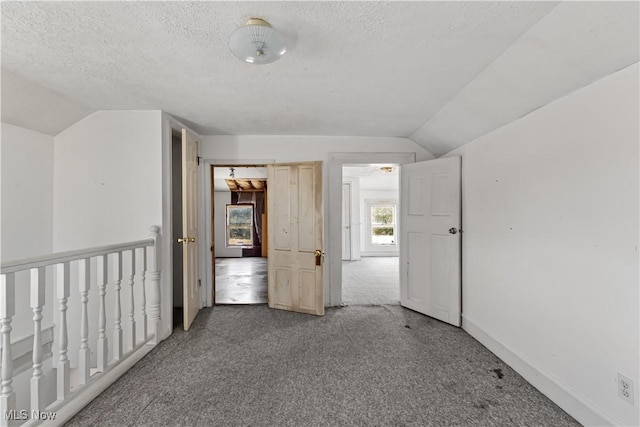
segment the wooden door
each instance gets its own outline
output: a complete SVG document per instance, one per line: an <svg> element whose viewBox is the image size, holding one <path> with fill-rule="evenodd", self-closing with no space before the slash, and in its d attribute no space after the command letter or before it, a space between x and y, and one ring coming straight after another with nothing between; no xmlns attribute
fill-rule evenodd
<svg viewBox="0 0 640 427"><path fill-rule="evenodd" d="M182 134L182 209L183 213L182 226L183 262L183 320L184 330L188 330L200 309L200 298L198 274L198 267L197 192L198 148L198 141L184 128Z"/></svg>
<svg viewBox="0 0 640 427"><path fill-rule="evenodd" d="M269 190L268 207L269 216L268 225L268 300L270 308L320 315L324 315L323 256L322 174L322 162L309 162L310 163L274 164L268 166L268 186Z"/></svg>
<svg viewBox="0 0 640 427"><path fill-rule="evenodd" d="M400 274L401 292L401 305L456 326L460 326L461 306L461 246L460 157L451 157L423 162L402 165L401 170Z"/></svg>
<svg viewBox="0 0 640 427"><path fill-rule="evenodd" d="M351 183L343 183L342 186L342 260L351 260L352 256L351 255Z"/></svg>

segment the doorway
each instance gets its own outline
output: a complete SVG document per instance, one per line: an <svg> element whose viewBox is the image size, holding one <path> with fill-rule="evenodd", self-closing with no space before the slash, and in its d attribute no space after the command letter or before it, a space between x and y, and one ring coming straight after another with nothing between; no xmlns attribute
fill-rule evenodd
<svg viewBox="0 0 640 427"><path fill-rule="evenodd" d="M200 295L200 281L198 277L198 223L197 219L198 169L199 160L198 153L199 142L193 133L184 128L180 129L171 128L171 178L170 182L171 192L170 204L171 216L171 268L173 315L173 327L183 325L185 331L188 330L201 308Z"/></svg>
<svg viewBox="0 0 640 427"><path fill-rule="evenodd" d="M211 211L213 284L212 295L213 304L267 304L267 244L268 240L267 229L267 168L263 165L211 165L212 207Z"/></svg>
<svg viewBox="0 0 640 427"><path fill-rule="evenodd" d="M400 304L399 264L399 247L398 243L399 223L398 209L399 193L399 164L383 164L343 164L342 169L342 181L343 185L342 198L342 304L347 305L365 305Z"/></svg>
<svg viewBox="0 0 640 427"><path fill-rule="evenodd" d="M183 324L183 285L184 281L183 272L183 244L178 243L178 239L182 237L182 224L183 220L182 201L182 142L181 133L177 130L172 130L172 154L172 180L171 184L172 194L172 229L173 269L172 273L173 293L173 328Z"/></svg>

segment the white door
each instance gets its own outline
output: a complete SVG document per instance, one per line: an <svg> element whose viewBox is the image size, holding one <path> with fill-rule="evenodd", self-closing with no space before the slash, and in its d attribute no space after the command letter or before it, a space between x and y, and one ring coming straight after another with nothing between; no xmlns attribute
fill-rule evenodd
<svg viewBox="0 0 640 427"><path fill-rule="evenodd" d="M461 305L461 247L460 156L402 165L400 173L401 177L400 265L401 305L424 314L460 327Z"/></svg>
<svg viewBox="0 0 640 427"><path fill-rule="evenodd" d="M351 260L351 185L348 183L343 183L342 186L342 260Z"/></svg>
<svg viewBox="0 0 640 427"><path fill-rule="evenodd" d="M322 172L322 162L308 162L310 163L276 164L268 165L268 186L269 190L268 207L268 299L270 308L320 315L324 315L323 260Z"/></svg>
<svg viewBox="0 0 640 427"><path fill-rule="evenodd" d="M183 129L182 134L182 205L183 217L182 221L183 265L183 320L184 330L188 330L197 314L200 308L200 299L198 275L197 208L197 171L198 143L190 133Z"/></svg>

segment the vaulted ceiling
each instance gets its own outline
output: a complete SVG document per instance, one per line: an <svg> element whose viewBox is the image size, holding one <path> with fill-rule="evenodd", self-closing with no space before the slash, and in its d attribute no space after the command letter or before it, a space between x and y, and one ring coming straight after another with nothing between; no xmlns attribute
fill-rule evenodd
<svg viewBox="0 0 640 427"><path fill-rule="evenodd" d="M253 2L81 2L2 2L2 120L53 135L96 109L161 109L181 119L202 134L265 135L341 135L409 137L437 157L573 91L639 60L639 2ZM290 49L282 59L269 65L255 66L237 60L228 49L228 36L249 17L263 17L285 36Z"/></svg>

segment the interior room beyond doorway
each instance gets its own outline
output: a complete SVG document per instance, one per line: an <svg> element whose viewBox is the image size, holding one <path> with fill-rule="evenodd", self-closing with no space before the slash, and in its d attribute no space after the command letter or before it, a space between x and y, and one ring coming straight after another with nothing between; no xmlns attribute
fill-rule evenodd
<svg viewBox="0 0 640 427"><path fill-rule="evenodd" d="M213 300L215 304L258 304L267 303L267 202L267 169L263 166L212 166L213 201L212 218L214 245L213 263L214 281Z"/></svg>
<svg viewBox="0 0 640 427"><path fill-rule="evenodd" d="M400 296L399 276L398 213L399 187L399 168L397 164L354 164L343 166L342 173L343 182L342 201L342 302L346 305L399 304Z"/></svg>

